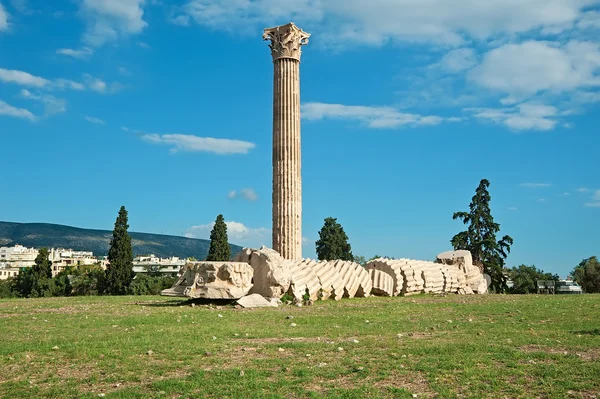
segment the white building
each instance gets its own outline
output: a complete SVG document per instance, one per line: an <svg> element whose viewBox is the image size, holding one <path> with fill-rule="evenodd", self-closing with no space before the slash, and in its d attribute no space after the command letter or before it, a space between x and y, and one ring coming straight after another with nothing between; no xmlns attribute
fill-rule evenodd
<svg viewBox="0 0 600 399"><path fill-rule="evenodd" d="M0 280L5 280L12 277L17 277L19 273L19 269L17 268L0 268Z"/></svg>
<svg viewBox="0 0 600 399"><path fill-rule="evenodd" d="M22 267L30 267L35 264L35 260L39 252L37 249L24 247L24 246L18 244L12 247L0 247L0 268L16 268L17 270Z"/></svg>
<svg viewBox="0 0 600 399"><path fill-rule="evenodd" d="M186 259L181 259L178 257L160 258L152 254L149 255L139 255L134 258L133 263L133 270L137 273L158 272L168 274L177 274L181 268L186 263Z"/></svg>
<svg viewBox="0 0 600 399"><path fill-rule="evenodd" d="M68 267L72 267L76 268L83 265L92 265L98 263L98 259L93 256L93 252L87 251L75 251L71 249L58 248L56 249L52 248L49 252L49 259L52 263L52 271L53 277Z"/></svg>

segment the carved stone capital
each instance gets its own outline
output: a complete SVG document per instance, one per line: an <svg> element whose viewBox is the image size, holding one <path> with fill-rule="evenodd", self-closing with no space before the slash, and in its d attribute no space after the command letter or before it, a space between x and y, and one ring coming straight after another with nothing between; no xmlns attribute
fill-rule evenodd
<svg viewBox="0 0 600 399"><path fill-rule="evenodd" d="M310 35L299 28L292 22L285 25L265 29L263 35L263 40L268 40L272 41L269 45L273 59L273 61L283 58L288 58L300 60L301 52L301 46L308 44L308 39Z"/></svg>

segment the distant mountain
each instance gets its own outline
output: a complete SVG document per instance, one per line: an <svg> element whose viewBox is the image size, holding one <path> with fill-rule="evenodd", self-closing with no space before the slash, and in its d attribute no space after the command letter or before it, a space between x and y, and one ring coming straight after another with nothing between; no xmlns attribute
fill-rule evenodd
<svg viewBox="0 0 600 399"><path fill-rule="evenodd" d="M113 231L85 229L55 224L37 223L24 223L0 222L0 246L12 246L18 244L28 247L42 247L55 248L59 247L76 250L92 251L96 257L107 255ZM131 232L134 255L151 254L161 257L177 256L182 258L191 257L202 260L207 256L210 244L210 240L188 238L176 236ZM242 247L230 244L232 256L240 251Z"/></svg>

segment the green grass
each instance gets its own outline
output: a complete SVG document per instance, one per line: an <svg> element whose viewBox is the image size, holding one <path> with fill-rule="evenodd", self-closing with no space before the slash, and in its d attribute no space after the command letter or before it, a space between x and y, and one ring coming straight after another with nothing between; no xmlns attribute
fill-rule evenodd
<svg viewBox="0 0 600 399"><path fill-rule="evenodd" d="M510 296L472 296L373 298L318 302L310 307L283 306L279 308L246 310L225 306L178 306L182 301L159 297L90 297L0 300L0 398L96 398L102 393L107 398L406 398L418 397L459 398L585 398L600 397L600 295Z"/></svg>

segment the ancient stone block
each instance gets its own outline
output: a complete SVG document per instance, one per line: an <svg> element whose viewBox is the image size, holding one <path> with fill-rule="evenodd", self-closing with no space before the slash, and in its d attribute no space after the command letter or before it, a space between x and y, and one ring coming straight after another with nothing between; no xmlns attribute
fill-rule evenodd
<svg viewBox="0 0 600 399"><path fill-rule="evenodd" d="M393 280L393 290L390 296L395 296L400 295L404 286L404 278L402 274L400 266L400 262L396 262L389 259L383 258L378 258L367 263L364 269L371 270L378 270L391 276Z"/></svg>
<svg viewBox="0 0 600 399"><path fill-rule="evenodd" d="M252 294L243 297L236 301L236 303L245 308L271 307L278 307L278 304L269 300L258 294Z"/></svg>
<svg viewBox="0 0 600 399"><path fill-rule="evenodd" d="M378 296L394 296L394 278L389 274L383 271L373 268L368 270L371 277L372 283L372 287L371 294Z"/></svg>
<svg viewBox="0 0 600 399"><path fill-rule="evenodd" d="M349 298L369 296L372 288L372 284L371 279L367 271L360 265L356 263L347 261L338 260L336 261L332 261L334 267L338 272L340 278L343 282L344 288L344 297Z"/></svg>
<svg viewBox="0 0 600 399"><path fill-rule="evenodd" d="M309 259L302 260L283 260L282 267L290 270L291 274L291 284L288 292L291 293L295 300L299 302L303 301L305 295L308 291L309 298L314 301L318 299L321 286L319 279L316 272L315 267L318 263L316 261Z"/></svg>
<svg viewBox="0 0 600 399"><path fill-rule="evenodd" d="M437 261L442 264L456 266L463 274L458 276L459 280L459 285L461 286L465 285L475 292L484 288L482 284L483 274L481 268L478 266L473 264L471 252L465 250L459 250L455 251L448 251L437 255Z"/></svg>
<svg viewBox="0 0 600 399"><path fill-rule="evenodd" d="M234 257L234 261L250 263L254 271L253 282L253 286L250 292L251 294L256 293L266 297L274 297L279 298L289 289L291 282L291 272L290 268L283 265L284 258L276 251L263 246L259 250L255 249L245 248Z"/></svg>
<svg viewBox="0 0 600 399"><path fill-rule="evenodd" d="M218 299L235 299L240 298L246 295L252 287L253 269L249 264L242 262L191 262L185 265L180 277L173 287L162 291L160 295L171 296L177 296L193 298Z"/></svg>
<svg viewBox="0 0 600 399"><path fill-rule="evenodd" d="M333 265L333 263L325 261L320 261L314 266L314 270L320 282L322 291L322 299L329 299L340 300L344 294L344 282L339 276L338 270Z"/></svg>

